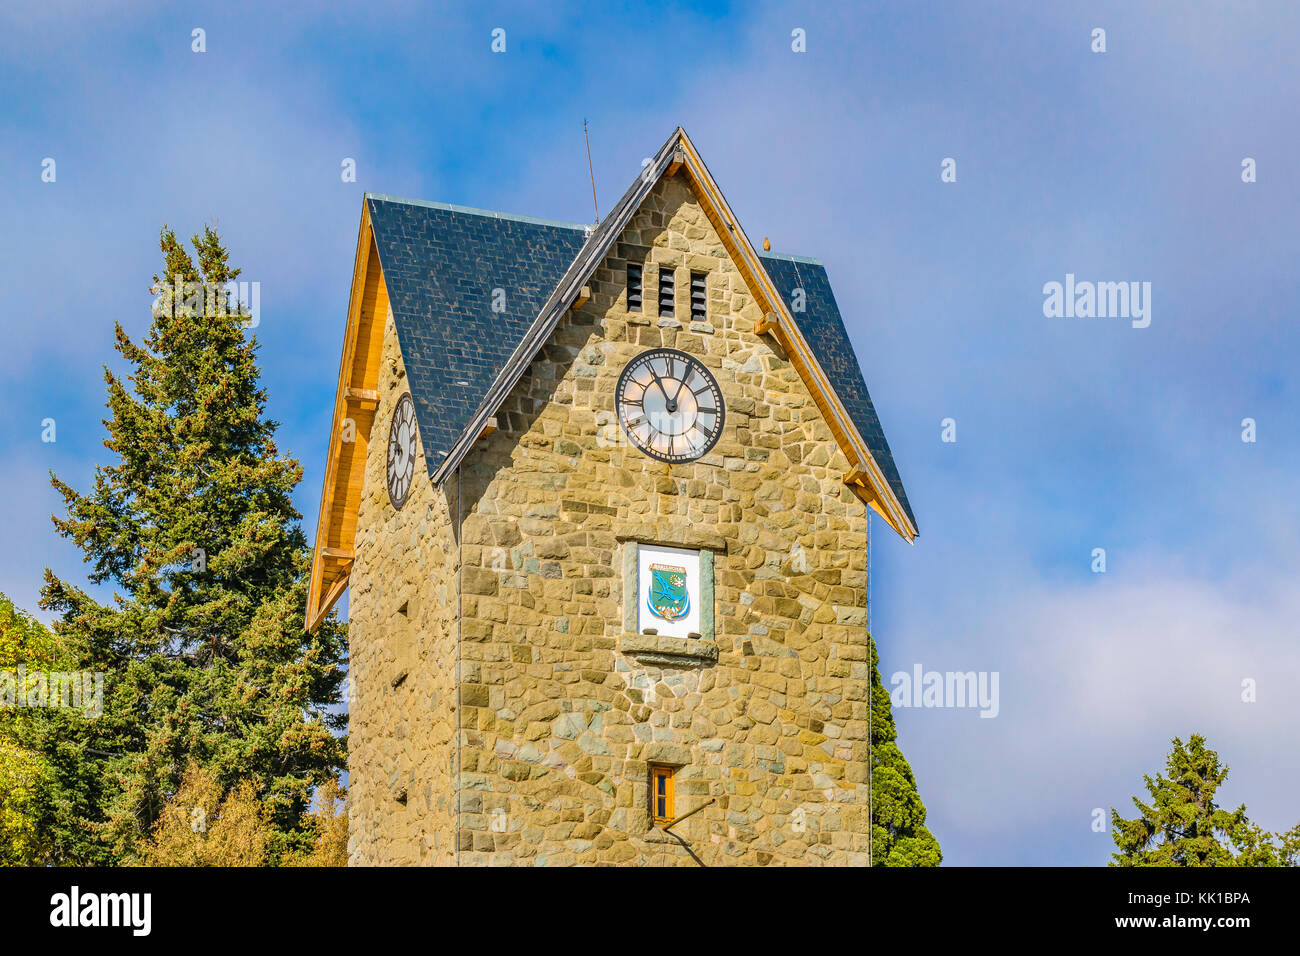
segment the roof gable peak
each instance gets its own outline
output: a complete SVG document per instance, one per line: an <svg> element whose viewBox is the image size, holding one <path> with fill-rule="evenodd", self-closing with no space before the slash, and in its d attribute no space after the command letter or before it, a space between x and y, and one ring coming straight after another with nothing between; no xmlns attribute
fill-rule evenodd
<svg viewBox="0 0 1300 956"><path fill-rule="evenodd" d="M431 476L436 485L446 480L458 467L568 310L576 304L584 285L609 252L647 196L661 179L684 171L700 205L766 314L753 330L757 334L771 333L791 356L849 460L851 469L843 478L909 543L917 534L916 524L899 486L897 491L843 404L753 246L684 129L679 125L647 163L606 219L593 230L524 336L515 348L445 458ZM769 257L799 262L799 257Z"/></svg>

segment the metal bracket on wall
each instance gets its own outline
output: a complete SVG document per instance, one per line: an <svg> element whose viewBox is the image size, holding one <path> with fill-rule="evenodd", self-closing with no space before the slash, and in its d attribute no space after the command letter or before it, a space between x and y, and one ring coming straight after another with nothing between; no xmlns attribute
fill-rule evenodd
<svg viewBox="0 0 1300 956"><path fill-rule="evenodd" d="M684 814L661 826L660 829L666 831L680 822L697 813L716 802L716 797L710 799L696 808Z"/></svg>

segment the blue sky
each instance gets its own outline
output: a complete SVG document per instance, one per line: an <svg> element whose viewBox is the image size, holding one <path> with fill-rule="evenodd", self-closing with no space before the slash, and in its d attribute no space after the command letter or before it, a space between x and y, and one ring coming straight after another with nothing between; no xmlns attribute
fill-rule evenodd
<svg viewBox="0 0 1300 956"><path fill-rule="evenodd" d="M825 262L922 531L914 548L874 523L872 622L885 671L998 671L1001 711L991 720L970 709L898 709L901 743L916 773L949 864L1104 864L1111 839L1091 829L1093 807L1121 806L1163 762L1171 736L1203 732L1233 769L1223 796L1274 830L1299 821L1300 592L1297 276L1300 194L1300 9L1289 3L874 3L867 5L474 5L470 11L408 3L294 5L133 3L112 14L45 2L7 4L0 21L0 157L7 413L0 421L0 590L33 609L44 566L80 579L79 553L53 535L48 469L83 489L102 456L103 380L115 318L137 339L146 328L160 224L191 234L215 219L245 279L262 283L263 374L282 442L307 469L297 502L313 532L362 193L369 190L576 222L593 218L581 121L590 121L597 193L607 209L675 125L685 125L751 236ZM1043 316L1043 284L1078 279L1152 283L1151 324ZM357 160L357 183L340 182L342 159ZM957 182L940 182L943 158L956 159ZM43 418L57 420L57 442L41 442ZM206 30L207 53L191 52L193 28ZM507 52L490 52L495 27L506 29ZM942 419L956 420L957 442L941 442ZM43 158L56 160L57 182L41 182ZM1241 182L1243 158L1256 160L1257 182ZM1257 442L1240 440L1245 417L1257 420ZM1090 570L1097 547L1107 549L1106 574ZM793 29L806 30L807 52L791 51ZM1096 27L1106 29L1106 53L1090 51ZM1256 702L1240 700L1244 679L1256 680Z"/></svg>

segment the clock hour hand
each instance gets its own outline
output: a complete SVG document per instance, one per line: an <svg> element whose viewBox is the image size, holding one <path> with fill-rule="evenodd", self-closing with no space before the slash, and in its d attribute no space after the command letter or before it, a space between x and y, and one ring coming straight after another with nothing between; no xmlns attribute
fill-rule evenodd
<svg viewBox="0 0 1300 956"><path fill-rule="evenodd" d="M666 389L661 379L655 371L651 368L652 377L664 396L666 401L666 411L672 413L676 411L676 403L675 396L670 398L667 394Z"/></svg>

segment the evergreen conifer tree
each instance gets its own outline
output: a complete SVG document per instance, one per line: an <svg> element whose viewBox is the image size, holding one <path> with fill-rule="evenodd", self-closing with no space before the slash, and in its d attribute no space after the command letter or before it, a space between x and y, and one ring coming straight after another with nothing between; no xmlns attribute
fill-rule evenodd
<svg viewBox="0 0 1300 956"><path fill-rule="evenodd" d="M1174 737L1165 768L1168 775L1144 776L1151 804L1132 798L1140 816L1127 820L1112 809L1112 835L1118 851L1112 855L1111 866L1294 866L1300 861L1300 825L1283 834L1270 834L1248 820L1244 803L1232 812L1218 806L1214 797L1230 771L1201 735L1193 734L1186 744Z"/></svg>
<svg viewBox="0 0 1300 956"><path fill-rule="evenodd" d="M920 798L915 777L909 764L896 743L896 732L889 692L883 685L879 671L879 660L874 640L869 640L870 666L872 675L871 710L872 866L938 866L943 858L938 841L925 826L926 810Z"/></svg>
<svg viewBox="0 0 1300 956"><path fill-rule="evenodd" d="M246 335L247 314L225 309L224 286L240 275L211 227L193 239L195 259L165 226L159 239L165 267L150 289L157 297L150 331L138 346L116 325L116 347L131 368L125 379L106 368L108 448L117 461L97 468L93 488L83 495L52 475L68 511L54 525L83 551L93 583L112 585L114 597L106 604L47 570L41 605L59 615L54 632L77 668L105 672L104 714L78 723L74 740L54 733L41 744L55 759L61 789L82 802L73 815L49 815L44 838L59 849L57 862L133 862L191 761L214 775L223 794L248 781L264 807L273 832L269 860L311 845L304 817L313 788L333 779L344 760L343 717L330 709L339 703L346 657L345 626L331 618L309 636L303 629L309 556L291 495L303 472L298 462L279 453L258 381L257 342Z"/></svg>

